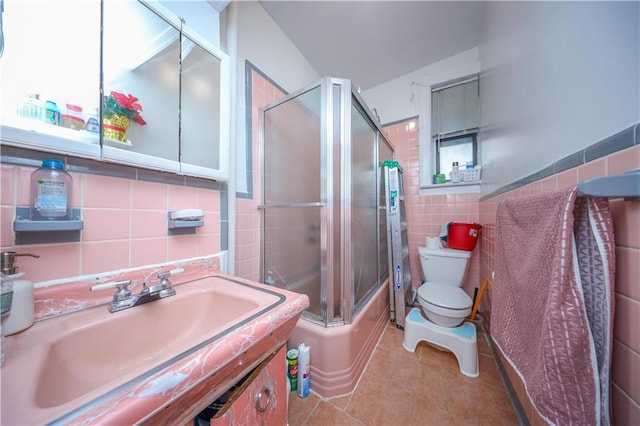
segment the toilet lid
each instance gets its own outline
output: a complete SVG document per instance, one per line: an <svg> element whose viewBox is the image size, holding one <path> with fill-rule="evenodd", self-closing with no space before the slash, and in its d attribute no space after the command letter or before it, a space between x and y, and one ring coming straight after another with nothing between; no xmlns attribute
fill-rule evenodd
<svg viewBox="0 0 640 426"><path fill-rule="evenodd" d="M445 308L456 309L468 309L472 304L472 300L461 288L440 283L427 283L420 286L418 290L419 297L431 304Z"/></svg>

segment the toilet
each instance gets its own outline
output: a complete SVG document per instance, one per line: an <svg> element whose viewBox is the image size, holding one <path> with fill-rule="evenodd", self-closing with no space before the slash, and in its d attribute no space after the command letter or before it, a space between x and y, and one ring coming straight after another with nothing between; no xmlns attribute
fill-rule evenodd
<svg viewBox="0 0 640 426"><path fill-rule="evenodd" d="M418 247L423 283L417 291L417 299L422 309L422 316L419 308L413 308L406 317L403 347L413 353L419 341L424 341L440 349L451 351L456 357L462 374L469 377L479 377L476 330L474 323L464 320L470 314L473 301L461 288L467 272L471 251L444 248L428 249L424 247Z"/></svg>
<svg viewBox="0 0 640 426"><path fill-rule="evenodd" d="M446 327L455 327L461 324L471 311L473 301L461 288L467 272L471 252L469 251L446 248L434 249L428 249L424 247L418 247L423 283L418 289L417 298L427 318L436 324Z"/></svg>

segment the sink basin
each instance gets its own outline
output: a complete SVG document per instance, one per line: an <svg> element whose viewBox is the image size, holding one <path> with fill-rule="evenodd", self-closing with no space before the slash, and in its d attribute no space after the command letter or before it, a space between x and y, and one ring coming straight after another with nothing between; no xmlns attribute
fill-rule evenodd
<svg viewBox="0 0 640 426"><path fill-rule="evenodd" d="M282 303L285 298L276 292L223 277L208 277L175 286L177 295L114 313L109 313L105 305L40 322L11 340L7 350L7 361L2 370L2 423L21 420L21 411L66 412L98 399L105 399L127 387L145 380L179 360L207 346L215 345L218 340ZM17 367L18 362L33 371L29 372Z"/></svg>

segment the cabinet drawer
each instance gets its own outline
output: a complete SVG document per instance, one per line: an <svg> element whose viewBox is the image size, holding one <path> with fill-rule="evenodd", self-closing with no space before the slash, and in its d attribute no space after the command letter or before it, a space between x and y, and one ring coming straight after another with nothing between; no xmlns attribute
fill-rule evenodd
<svg viewBox="0 0 640 426"><path fill-rule="evenodd" d="M206 423L208 419L210 425L237 425L241 424L252 425L286 425L287 417L286 360L286 350L284 346L272 354L236 384L233 388L198 415L196 424L202 425Z"/></svg>

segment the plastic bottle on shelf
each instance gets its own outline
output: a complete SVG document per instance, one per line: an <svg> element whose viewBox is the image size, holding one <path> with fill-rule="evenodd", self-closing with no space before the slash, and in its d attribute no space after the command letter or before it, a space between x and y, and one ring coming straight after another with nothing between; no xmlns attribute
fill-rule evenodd
<svg viewBox="0 0 640 426"><path fill-rule="evenodd" d="M43 121L43 115L42 113L43 109L39 94L33 94L29 93L25 95L25 99L22 105L21 111L19 111L19 115L25 118L38 120L39 121Z"/></svg>
<svg viewBox="0 0 640 426"><path fill-rule="evenodd" d="M460 178L459 163L457 162L453 162L452 165L452 170L450 173L450 182L453 183L458 183L460 182Z"/></svg>
<svg viewBox="0 0 640 426"><path fill-rule="evenodd" d="M44 105L44 110L43 121L49 124L55 125L57 126L61 125L61 113L55 102L50 100L47 100Z"/></svg>
<svg viewBox="0 0 640 426"><path fill-rule="evenodd" d="M85 126L85 129L87 132L94 133L98 134L100 131L100 126L99 122L97 108L95 112L88 115Z"/></svg>
<svg viewBox="0 0 640 426"><path fill-rule="evenodd" d="M68 103L67 102L65 113L61 115L62 125L67 128L74 130L81 130L85 128L85 124L82 113L82 107Z"/></svg>
<svg viewBox="0 0 640 426"><path fill-rule="evenodd" d="M53 159L46 159L42 161L42 167L34 171L31 176L30 201L31 199L30 220L66 220L70 218L71 212L72 177L65 170L61 161Z"/></svg>
<svg viewBox="0 0 640 426"><path fill-rule="evenodd" d="M27 118L31 118L31 114L30 109L33 102L33 94L29 93L25 93L24 97L22 99L19 103L16 112L19 117Z"/></svg>

